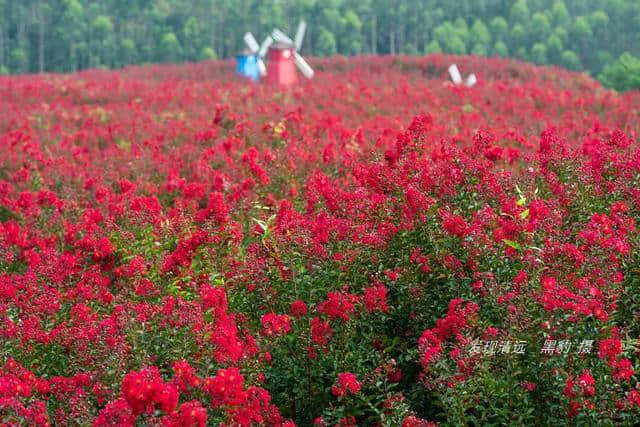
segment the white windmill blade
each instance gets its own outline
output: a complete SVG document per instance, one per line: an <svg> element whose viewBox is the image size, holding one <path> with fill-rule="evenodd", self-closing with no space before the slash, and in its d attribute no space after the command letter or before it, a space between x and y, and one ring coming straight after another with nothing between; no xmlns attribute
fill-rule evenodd
<svg viewBox="0 0 640 427"><path fill-rule="evenodd" d="M257 41L253 35L252 33L248 32L244 34L244 40L248 47L251 51L254 54L258 52L260 48Z"/></svg>
<svg viewBox="0 0 640 427"><path fill-rule="evenodd" d="M295 47L298 51L301 49L306 29L307 25L305 20L301 20L298 26L295 37L294 42Z"/></svg>
<svg viewBox="0 0 640 427"><path fill-rule="evenodd" d="M259 51L259 55L261 58L265 56L268 50L268 49L274 41L274 40L270 35L265 38L265 39L260 47Z"/></svg>
<svg viewBox="0 0 640 427"><path fill-rule="evenodd" d="M276 28L276 29L273 30L272 35L273 39L278 42L286 43L290 44L294 44L292 40L284 33L280 30Z"/></svg>
<svg viewBox="0 0 640 427"><path fill-rule="evenodd" d="M477 83L477 79L475 75L474 73L470 74L466 80L465 85L468 87L472 87Z"/></svg>
<svg viewBox="0 0 640 427"><path fill-rule="evenodd" d="M303 75L309 79L311 79L314 75L314 71L306 61L298 52L294 52L294 62Z"/></svg>
<svg viewBox="0 0 640 427"><path fill-rule="evenodd" d="M266 67L264 62L259 56L258 59L257 63L259 72L261 76L265 76L266 74Z"/></svg>
<svg viewBox="0 0 640 427"><path fill-rule="evenodd" d="M456 64L452 64L448 69L449 74L453 83L456 85L460 85L463 81L459 70Z"/></svg>

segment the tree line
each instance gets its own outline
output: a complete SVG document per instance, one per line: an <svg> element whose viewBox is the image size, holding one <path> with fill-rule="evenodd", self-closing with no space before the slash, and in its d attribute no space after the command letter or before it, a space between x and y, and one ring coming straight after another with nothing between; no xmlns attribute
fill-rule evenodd
<svg viewBox="0 0 640 427"><path fill-rule="evenodd" d="M407 54L418 55L438 52L512 57L541 64L556 64L574 70L586 70L595 76L625 52L640 57L640 0L283 0L0 0L0 73L61 72L100 67L120 67L125 65L155 62L178 62L231 57L244 48L242 33L251 30L260 41L275 26L293 34L299 18L305 18L309 25L302 52L309 55Z"/></svg>

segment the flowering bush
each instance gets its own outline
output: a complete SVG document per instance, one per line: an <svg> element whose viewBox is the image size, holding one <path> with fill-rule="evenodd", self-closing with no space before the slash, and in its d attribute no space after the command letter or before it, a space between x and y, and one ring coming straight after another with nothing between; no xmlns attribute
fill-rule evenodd
<svg viewBox="0 0 640 427"><path fill-rule="evenodd" d="M286 91L232 79L230 63L151 67L0 79L0 168L0 422L10 425L236 425L413 426L483 424L631 424L640 414L638 335L640 331L640 241L636 224L640 218L640 152L636 138L640 98L636 92L617 96L584 75L497 59L435 56L424 58L336 58L317 61L318 78ZM471 89L445 84L447 66L452 61L479 74L479 84Z"/></svg>

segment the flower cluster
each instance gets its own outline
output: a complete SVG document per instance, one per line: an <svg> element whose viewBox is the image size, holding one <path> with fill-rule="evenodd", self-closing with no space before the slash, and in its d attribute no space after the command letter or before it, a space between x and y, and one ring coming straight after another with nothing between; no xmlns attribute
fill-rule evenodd
<svg viewBox="0 0 640 427"><path fill-rule="evenodd" d="M200 426L384 425L413 426L506 424L633 424L640 415L638 332L640 184L639 93L614 94L586 75L495 58L433 56L316 59L317 77L287 90L235 80L230 62L137 67L113 72L94 70L76 74L0 78L0 343L0 425L131 425ZM474 88L441 83L451 62L479 74ZM594 351L567 351L571 342L588 344ZM517 352L508 345L494 352L497 343L519 343ZM534 357L527 350L554 343ZM487 351L467 351L483 342Z"/></svg>

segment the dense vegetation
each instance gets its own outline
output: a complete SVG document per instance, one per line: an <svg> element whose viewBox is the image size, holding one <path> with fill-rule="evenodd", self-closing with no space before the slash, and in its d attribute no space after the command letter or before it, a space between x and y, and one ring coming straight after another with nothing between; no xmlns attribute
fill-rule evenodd
<svg viewBox="0 0 640 427"><path fill-rule="evenodd" d="M621 91L633 89L640 89L640 59L635 57L628 52L625 52L614 62L605 66L599 78L605 86L614 88L617 90Z"/></svg>
<svg viewBox="0 0 640 427"><path fill-rule="evenodd" d="M162 65L60 75L9 76L0 79L0 311L0 426L308 427L558 426L635 425L640 417L640 144L640 92L614 93L584 74L503 59L435 54L423 57L316 58L317 77L285 90L267 84L249 85L234 77L231 61L210 61L178 66ZM478 71L478 84L472 88L443 84L450 63Z"/></svg>
<svg viewBox="0 0 640 427"><path fill-rule="evenodd" d="M420 54L438 52L503 56L527 60L540 64L557 64L573 70L589 70L594 76L626 51L638 56L640 52L640 3L636 0L465 0L455 1L433 0L406 0L399 2L388 0L245 0L100 0L0 0L0 69L4 72L70 71L95 67L118 67L132 63L193 61L216 57L230 57L243 47L242 32L252 30L260 39L275 26L292 31L301 16L311 23L304 47L306 52L321 56L337 54L390 53Z"/></svg>

